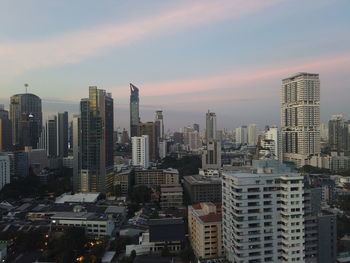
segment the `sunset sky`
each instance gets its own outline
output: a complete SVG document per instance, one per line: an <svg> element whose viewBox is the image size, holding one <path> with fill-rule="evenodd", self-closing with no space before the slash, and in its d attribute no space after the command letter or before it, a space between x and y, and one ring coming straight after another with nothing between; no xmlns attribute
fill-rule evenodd
<svg viewBox="0 0 350 263"><path fill-rule="evenodd" d="M164 111L166 129L175 129L195 122L204 125L205 112L209 109L217 114L219 128L233 128L243 124L256 123L262 126L266 124L279 124L280 94L281 79L300 71L320 74L321 84L321 118L324 123L333 114L343 113L350 118L350 0L205 0L198 1L134 0L107 0L103 1L77 0L48 1L44 0L2 0L0 7L0 100L7 108L10 95L24 92L24 83L29 83L29 91L42 98L46 116L57 111L69 110L70 114L79 112L78 104L80 99L88 96L88 86L95 85L112 93L115 104L116 127L129 127L129 82L140 88L141 121L152 121L155 110L160 109Z"/></svg>

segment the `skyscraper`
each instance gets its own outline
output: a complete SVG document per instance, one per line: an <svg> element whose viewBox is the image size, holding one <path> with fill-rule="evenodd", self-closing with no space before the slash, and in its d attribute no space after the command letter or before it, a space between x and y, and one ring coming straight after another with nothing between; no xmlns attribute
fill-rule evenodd
<svg viewBox="0 0 350 263"><path fill-rule="evenodd" d="M159 131L158 127L159 127L156 123L152 122L141 123L140 121L137 126L137 136L140 137L143 135L148 135L149 137L149 150L150 160L153 161L157 160L159 156Z"/></svg>
<svg viewBox="0 0 350 263"><path fill-rule="evenodd" d="M218 141L211 139L207 141L202 153L202 168L205 169L220 169L221 167L221 143Z"/></svg>
<svg viewBox="0 0 350 263"><path fill-rule="evenodd" d="M0 151L8 151L11 149L12 143L12 127L10 119L9 121L9 116L8 111L4 109L4 105L0 105Z"/></svg>
<svg viewBox="0 0 350 263"><path fill-rule="evenodd" d="M27 94L17 94L12 96L10 100L10 118L12 122L12 139L14 145L19 145L22 149L25 146L30 146L36 150L39 139L41 133L42 123L42 110L41 99L37 96L33 94L25 93Z"/></svg>
<svg viewBox="0 0 350 263"><path fill-rule="evenodd" d="M74 114L72 120L72 138L73 146L72 144L73 152L73 157L74 161L73 168L73 190L77 192L78 191L80 191L81 187L80 181L81 157L81 130L80 115L78 114Z"/></svg>
<svg viewBox="0 0 350 263"><path fill-rule="evenodd" d="M142 167L147 169L149 166L149 137L148 135L144 135L140 137L132 137L132 164L135 166L142 166Z"/></svg>
<svg viewBox="0 0 350 263"><path fill-rule="evenodd" d="M159 127L159 138L161 141L165 138L164 129L164 119L162 110L157 110L155 114L155 123L157 123Z"/></svg>
<svg viewBox="0 0 350 263"><path fill-rule="evenodd" d="M349 144L348 139L349 129L348 125L348 121L346 120L345 119L343 115L333 115L331 121L330 119L328 128L329 134L329 144L331 151L334 151L340 153L340 152L344 152L349 150L348 145Z"/></svg>
<svg viewBox="0 0 350 263"><path fill-rule="evenodd" d="M58 133L57 131L58 137L58 156L63 157L67 157L68 155L68 112L61 112L63 113L58 113Z"/></svg>
<svg viewBox="0 0 350 263"><path fill-rule="evenodd" d="M248 133L247 126L243 126L239 127L235 129L235 133L236 143L245 144L249 143L248 142Z"/></svg>
<svg viewBox="0 0 350 263"><path fill-rule="evenodd" d="M49 157L57 157L58 150L57 149L57 116L55 115L49 117L46 124L47 140L47 153Z"/></svg>
<svg viewBox="0 0 350 263"><path fill-rule="evenodd" d="M80 141L81 167L79 176L80 178L80 190L90 192L99 192L106 193L110 191L112 186L113 178L113 120L113 100L110 93L105 93L107 92L92 85L89 89L89 99L82 99L80 105L81 109L80 124L80 133L78 137L82 138ZM76 141L74 137L73 141Z"/></svg>
<svg viewBox="0 0 350 263"><path fill-rule="evenodd" d="M306 159L311 155L320 154L320 82L318 74L306 73L298 73L290 77L282 80L281 95L281 124L282 136L283 160L295 162L298 167L302 166L306 164Z"/></svg>
<svg viewBox="0 0 350 263"><path fill-rule="evenodd" d="M214 112L210 112L208 109L208 112L206 114L206 139L207 141L211 139L217 140L217 126L216 115Z"/></svg>
<svg viewBox="0 0 350 263"><path fill-rule="evenodd" d="M137 87L130 83L130 89L131 93L130 98L130 137L138 136L137 135L137 125L140 121L139 110L139 90Z"/></svg>
<svg viewBox="0 0 350 263"><path fill-rule="evenodd" d="M257 142L257 128L256 124L252 124L248 125L248 145L255 146L256 146Z"/></svg>

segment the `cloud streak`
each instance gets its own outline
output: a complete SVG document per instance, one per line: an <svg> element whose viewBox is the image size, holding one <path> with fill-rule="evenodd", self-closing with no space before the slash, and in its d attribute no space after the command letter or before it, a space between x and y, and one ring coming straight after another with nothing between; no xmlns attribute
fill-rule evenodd
<svg viewBox="0 0 350 263"><path fill-rule="evenodd" d="M3 75L16 75L28 70L73 63L77 63L87 58L99 55L105 52L110 48L120 46L153 36L166 33L167 34L219 21L230 18L235 18L256 12L279 2L281 0L265 0L267 1L255 0L248 1L242 0L225 0L215 1L207 0L205 1L198 1L184 2L179 6L168 11L135 21L123 24L112 24L104 25L81 31L73 32L50 38L33 41L17 43L10 43L0 44L0 69Z"/></svg>
<svg viewBox="0 0 350 263"><path fill-rule="evenodd" d="M346 71L350 65L350 53L344 53L342 54L334 54L333 56L314 58L300 61L290 61L286 63L275 63L270 65L247 68L240 70L233 70L224 74L185 79L151 83L146 83L140 86L142 95L145 96L166 96L184 94L194 94L201 95L198 93L217 91L223 91L229 89L234 90L236 88L243 97L253 91L248 89L244 90L241 86L256 86L255 91L259 91L262 87L261 84L270 81L280 82L281 79L297 72L313 72L320 73L333 70ZM228 96L219 96L222 100L226 100ZM213 98L218 96L217 94L213 94ZM122 90L119 88L115 88L115 90ZM235 97L233 93L231 97Z"/></svg>

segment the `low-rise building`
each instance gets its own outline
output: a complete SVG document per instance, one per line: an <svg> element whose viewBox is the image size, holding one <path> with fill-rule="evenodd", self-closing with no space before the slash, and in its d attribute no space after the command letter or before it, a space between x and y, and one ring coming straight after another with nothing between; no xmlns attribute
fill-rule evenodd
<svg viewBox="0 0 350 263"><path fill-rule="evenodd" d="M188 201L193 204L204 202L221 202L222 196L222 191L221 180L220 178L210 177L199 175L193 175L189 176L184 176L184 185L185 195Z"/></svg>
<svg viewBox="0 0 350 263"><path fill-rule="evenodd" d="M221 203L200 203L188 207L188 220L189 236L192 247L197 258L202 260L206 260L211 259L220 258L224 256L224 250L222 242L222 222Z"/></svg>
<svg viewBox="0 0 350 263"><path fill-rule="evenodd" d="M131 185L132 179L132 170L123 170L115 175L114 180L114 186L115 192L117 196L124 196L128 194L129 189Z"/></svg>
<svg viewBox="0 0 350 263"><path fill-rule="evenodd" d="M162 169L158 169L136 170L135 173L135 185L139 185L154 186L165 184L179 184L179 173L177 169L176 169L169 168L164 170Z"/></svg>
<svg viewBox="0 0 350 263"><path fill-rule="evenodd" d="M180 184L168 185L165 184L160 186L160 205L162 209L167 208L172 208L181 207L183 204L183 189L181 185Z"/></svg>

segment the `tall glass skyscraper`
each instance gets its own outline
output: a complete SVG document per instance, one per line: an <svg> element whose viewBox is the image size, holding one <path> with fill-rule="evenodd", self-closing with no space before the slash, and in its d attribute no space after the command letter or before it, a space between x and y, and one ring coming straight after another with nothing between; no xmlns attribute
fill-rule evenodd
<svg viewBox="0 0 350 263"><path fill-rule="evenodd" d="M137 125L140 121L139 110L139 90L137 87L130 83L130 92L131 90L130 99L130 137L138 136L137 135Z"/></svg>
<svg viewBox="0 0 350 263"><path fill-rule="evenodd" d="M108 193L111 189L113 181L113 129L114 125L113 100L110 93L106 93L106 91L93 86L89 88L89 99L82 99L80 105L81 110L80 121L80 156L81 160L78 161L80 167L79 179L80 191L87 192L97 192Z"/></svg>
<svg viewBox="0 0 350 263"><path fill-rule="evenodd" d="M12 137L14 145L18 145L22 148L25 146L30 146L34 149L37 148L42 127L42 107L41 100L38 96L28 93L23 94L17 94L12 96L10 100L10 118L12 122Z"/></svg>

